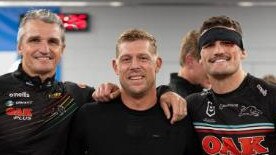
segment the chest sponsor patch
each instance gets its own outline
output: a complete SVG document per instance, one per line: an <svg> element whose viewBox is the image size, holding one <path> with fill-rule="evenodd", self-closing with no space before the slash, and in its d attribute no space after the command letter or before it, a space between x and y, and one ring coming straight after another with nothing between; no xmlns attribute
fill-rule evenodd
<svg viewBox="0 0 276 155"><path fill-rule="evenodd" d="M261 154L268 153L269 149L265 147L262 143L265 139L265 137L263 136L243 137L238 138L238 143L234 142L233 138L229 137L222 137L220 140L218 137L212 136L205 136L202 141L202 146L205 152L209 154L242 154L246 155L257 154Z"/></svg>
<svg viewBox="0 0 276 155"><path fill-rule="evenodd" d="M6 111L6 115L11 116L12 116L14 120L20 120L24 121L31 120L32 118L32 109L30 108L17 108L9 107L11 108L7 108Z"/></svg>

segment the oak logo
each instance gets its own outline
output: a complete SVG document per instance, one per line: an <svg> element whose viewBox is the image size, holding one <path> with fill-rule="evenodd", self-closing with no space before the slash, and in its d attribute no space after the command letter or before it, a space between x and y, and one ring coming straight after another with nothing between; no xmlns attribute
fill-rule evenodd
<svg viewBox="0 0 276 155"><path fill-rule="evenodd" d="M10 107L12 108L7 108L6 111L6 115L11 116L13 116L13 119L16 120L31 120L32 118L32 109L30 108L14 108Z"/></svg>
<svg viewBox="0 0 276 155"><path fill-rule="evenodd" d="M260 143L263 141L264 141L264 136L244 137L238 138L238 142L240 146L241 149L238 149L238 146L234 143L233 138L223 137L220 139L214 136L206 136L202 141L202 145L205 152L209 154L239 154L246 155L257 154L261 154L268 153L269 151L269 149L265 147Z"/></svg>

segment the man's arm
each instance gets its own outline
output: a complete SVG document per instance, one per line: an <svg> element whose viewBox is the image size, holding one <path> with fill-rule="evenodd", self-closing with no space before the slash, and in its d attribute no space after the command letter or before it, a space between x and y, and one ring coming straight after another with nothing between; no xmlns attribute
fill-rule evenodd
<svg viewBox="0 0 276 155"><path fill-rule="evenodd" d="M171 124L183 119L187 114L187 107L186 100L176 93L175 93L171 90L169 86L165 85L162 85L157 88L157 94L159 101L160 99L161 106L167 118L170 119Z"/></svg>
<svg viewBox="0 0 276 155"><path fill-rule="evenodd" d="M88 86L84 84L75 83L67 81L63 83L65 84L64 85L66 90L70 95L74 97L74 99L77 103L80 106L84 104L84 103L91 102L93 101L93 97L92 99L91 94L96 90L92 87Z"/></svg>
<svg viewBox="0 0 276 155"><path fill-rule="evenodd" d="M161 106L163 110L165 115L166 115L167 119L170 119L170 123L173 124L178 121L182 120L187 114L187 104L185 99L184 99L179 95L178 94L171 91L170 91L161 95L160 100Z"/></svg>
<svg viewBox="0 0 276 155"><path fill-rule="evenodd" d="M104 83L100 85L99 85L95 90L92 95L92 97L95 101L100 102L107 102L117 97L120 93L119 85L118 87L116 84L110 83Z"/></svg>

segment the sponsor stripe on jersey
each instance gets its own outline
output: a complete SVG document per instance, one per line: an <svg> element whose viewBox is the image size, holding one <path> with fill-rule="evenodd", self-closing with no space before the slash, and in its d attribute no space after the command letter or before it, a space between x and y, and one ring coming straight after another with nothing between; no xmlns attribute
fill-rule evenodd
<svg viewBox="0 0 276 155"><path fill-rule="evenodd" d="M240 125L230 125L212 124L198 122L194 122L193 124L197 132L207 133L226 134L239 134L258 133L265 133L274 132L274 124L272 123L256 123Z"/></svg>

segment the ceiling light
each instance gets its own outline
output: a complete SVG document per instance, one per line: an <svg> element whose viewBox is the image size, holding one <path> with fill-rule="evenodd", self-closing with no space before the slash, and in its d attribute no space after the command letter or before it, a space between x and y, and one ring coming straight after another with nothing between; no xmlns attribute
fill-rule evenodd
<svg viewBox="0 0 276 155"><path fill-rule="evenodd" d="M0 7L13 6L17 7L26 6L44 6L49 7L53 6L68 7L77 7L94 6L101 6L106 7L104 6L113 7L119 7L124 5L124 3L120 2L93 2L75 1L55 1L0 1Z"/></svg>
<svg viewBox="0 0 276 155"><path fill-rule="evenodd" d="M238 6L245 7L250 7L254 6L253 2L238 2Z"/></svg>

